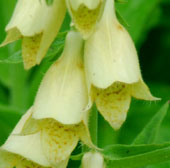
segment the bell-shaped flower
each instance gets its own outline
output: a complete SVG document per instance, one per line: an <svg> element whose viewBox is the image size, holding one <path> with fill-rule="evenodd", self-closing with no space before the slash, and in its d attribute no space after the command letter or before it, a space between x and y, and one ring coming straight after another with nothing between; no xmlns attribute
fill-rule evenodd
<svg viewBox="0 0 170 168"><path fill-rule="evenodd" d="M85 117L83 122L76 125L64 125L55 121L56 120L50 119L38 120L38 121L31 118L33 112L33 108L30 108L27 113L23 116L5 143L0 149L0 168L14 168L12 167L21 168L19 167L25 168L29 167L34 168L50 168L54 167L61 168L66 168L71 153L77 145L79 138L86 144L93 147L87 127Z"/></svg>
<svg viewBox="0 0 170 168"><path fill-rule="evenodd" d="M66 3L70 14L73 20L75 26L79 31L82 35L84 39L86 39L92 34L95 29L96 24L100 17L103 10L104 0L66 0Z"/></svg>
<svg viewBox="0 0 170 168"><path fill-rule="evenodd" d="M95 148L95 147L91 141L90 135L88 127L86 118L88 118L88 113L87 111L84 117L83 117L81 122L77 124L71 124L67 125L60 123L57 121L51 118L47 118L39 120L35 120L34 118L30 117L25 124L21 132L22 137L23 136L29 136L39 134L42 136L40 138L42 151L44 152L44 156L48 162L49 165L53 167L66 168L70 155L77 145L80 139L83 143L91 148Z"/></svg>
<svg viewBox="0 0 170 168"><path fill-rule="evenodd" d="M92 99L96 104L99 111L110 124L114 129L119 129L126 118L127 112L130 106L131 96L139 99L150 100L157 100L151 94L148 88L142 79L139 64L137 53L133 42L130 36L123 26L119 23L116 17L114 6L114 0L106 0L105 8L101 19L96 30L92 36L86 41L85 48L85 69L88 81L91 83L91 87L89 88Z"/></svg>
<svg viewBox="0 0 170 168"><path fill-rule="evenodd" d="M25 68L28 69L37 64L39 64L45 55L48 49L55 38L59 30L64 18L66 9L65 2L64 0L54 0L52 5L47 5L46 0L18 0L17 4L12 17L6 28L7 34L7 36L5 40L1 46L3 46L9 43L19 39L21 38L22 40L22 54Z"/></svg>
<svg viewBox="0 0 170 168"><path fill-rule="evenodd" d="M85 153L82 159L82 168L105 168L104 157L98 152L87 152L89 153Z"/></svg>
<svg viewBox="0 0 170 168"><path fill-rule="evenodd" d="M84 70L82 59L83 45L83 41L79 33L71 31L67 34L64 50L61 56L49 69L45 75L38 91L34 104L34 112L32 117L35 119L52 118L61 123L66 124L75 124L80 123L82 119L88 102L88 95Z"/></svg>
<svg viewBox="0 0 170 168"><path fill-rule="evenodd" d="M82 60L83 41L79 33L71 31L67 34L64 50L60 58L50 68L45 75L39 89L34 103L32 116L25 125L23 131L22 129L22 134L26 135L41 132L42 142L43 149L46 151L45 154L49 161L51 165L55 166L62 162L67 161L71 153L74 149L78 143L79 139L83 141L83 143L91 147L94 147L90 139L90 136L87 124L88 124L88 113L85 109L88 103L88 95L84 70Z"/></svg>
<svg viewBox="0 0 170 168"><path fill-rule="evenodd" d="M21 120L22 126L17 127L17 131L14 131L7 141L2 147L2 149L5 153L2 161L5 164L14 166L20 163L17 158L23 158L29 161L29 164L38 164L44 167L53 167L66 168L70 156L80 139L85 144L92 148L95 148L91 141L88 125L88 111L85 111L88 101L88 97L85 76L81 60L82 58L83 41L79 33L71 32L67 34L64 51L60 59L55 63L51 67L45 76L39 90L33 106L25 120ZM7 156L10 155L10 158Z"/></svg>

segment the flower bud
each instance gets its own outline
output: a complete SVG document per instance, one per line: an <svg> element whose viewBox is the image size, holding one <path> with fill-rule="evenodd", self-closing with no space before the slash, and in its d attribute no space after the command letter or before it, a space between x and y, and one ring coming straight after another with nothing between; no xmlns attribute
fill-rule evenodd
<svg viewBox="0 0 170 168"><path fill-rule="evenodd" d="M100 153L96 152L89 152L85 154L84 155L82 159L82 168L105 168L104 162L104 158L103 157Z"/></svg>
<svg viewBox="0 0 170 168"><path fill-rule="evenodd" d="M46 0L19 0L17 3L15 10L11 19L6 28L7 34L7 36L5 40L1 46L5 45L21 38L22 38L22 54L25 68L28 69L35 65L40 63L42 59L45 55L49 47L55 38L59 30L64 18L66 9L64 0L54 0L52 5L48 6L46 2Z"/></svg>

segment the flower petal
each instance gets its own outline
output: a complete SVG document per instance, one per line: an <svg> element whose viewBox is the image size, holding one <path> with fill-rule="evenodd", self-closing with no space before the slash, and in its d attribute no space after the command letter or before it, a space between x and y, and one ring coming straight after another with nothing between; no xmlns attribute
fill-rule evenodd
<svg viewBox="0 0 170 168"><path fill-rule="evenodd" d="M24 64L25 69L27 69L31 68L31 67L36 65L36 58L37 60L36 56L40 47L40 45L42 38L42 34L37 34L39 35L36 35L32 37L24 37L22 43L22 52Z"/></svg>
<svg viewBox="0 0 170 168"><path fill-rule="evenodd" d="M74 23L76 27L79 31L82 34L83 38L87 39L93 32L95 28L95 26L100 16L100 14L102 10L103 0L92 0L94 1L88 0L66 0L68 9L69 9L70 14L72 17Z"/></svg>
<svg viewBox="0 0 170 168"><path fill-rule="evenodd" d="M46 158L43 152L40 139L40 133L36 133L38 134L28 135L29 136L11 135L8 139L8 140L2 147L3 150L22 156L22 157L32 161L39 164L43 166L50 166L49 163Z"/></svg>
<svg viewBox="0 0 170 168"><path fill-rule="evenodd" d="M37 120L33 119L28 121L28 123L26 123L27 127L27 129L23 130L24 134L28 134L35 133L34 131L30 132L37 129L28 129L32 126L39 129L36 130L41 133L41 140L44 153L44 154L48 160L51 165L59 167L59 166L64 167L66 167L70 155L72 151L73 151L77 144L79 139L80 139L89 147L97 149L93 144L91 140L89 131L87 126L84 121L83 121L76 125L65 125L58 122L53 119L49 119ZM38 125L40 126L36 126L36 124Z"/></svg>
<svg viewBox="0 0 170 168"><path fill-rule="evenodd" d="M19 135L28 135L37 133L37 132L41 131L42 124L42 120L36 120L31 117L30 117L25 123L22 129L23 130L21 130Z"/></svg>
<svg viewBox="0 0 170 168"><path fill-rule="evenodd" d="M1 45L0 46L1 47L2 47L8 44L20 39L21 37L22 39L22 36L20 32L17 28L12 28L11 31L9 31L5 39Z"/></svg>
<svg viewBox="0 0 170 168"><path fill-rule="evenodd" d="M5 143L1 148L1 149L11 153L16 154L24 158L32 161L43 166L50 166L49 163L45 157L45 156L42 149L40 138L40 133L24 136L18 135L16 134L20 134L21 129L22 130L25 123L28 120L32 113L32 107L22 118L19 122L14 130Z"/></svg>
<svg viewBox="0 0 170 168"><path fill-rule="evenodd" d="M93 143L91 139L91 138L88 126L83 120L79 125L76 126L76 131L81 141L86 145L91 148L96 149L98 148L93 144Z"/></svg>
<svg viewBox="0 0 170 168"><path fill-rule="evenodd" d="M138 99L147 100L160 100L160 99L153 96L152 95L149 89L142 79L137 82L133 84L129 85L128 84L128 89L131 95L132 96Z"/></svg>
<svg viewBox="0 0 170 168"><path fill-rule="evenodd" d="M101 2L101 0L92 0L94 1L88 0L69 0L69 2L71 6L74 10L78 10L78 9L81 5L85 5L88 9L94 9L98 7L98 6Z"/></svg>
<svg viewBox="0 0 170 168"><path fill-rule="evenodd" d="M32 114L32 108L31 106L28 110L22 117L19 121L14 129L11 134L15 135L16 134L20 134L20 133L22 130L26 122L28 121Z"/></svg>
<svg viewBox="0 0 170 168"><path fill-rule="evenodd" d="M15 168L13 167L20 168L29 168L27 167L34 168L46 168L48 167L41 166L35 163L33 163L33 162L21 157L18 155L11 153L8 152L1 149L0 150L0 168Z"/></svg>
<svg viewBox="0 0 170 168"><path fill-rule="evenodd" d="M88 96L85 76L83 67L81 59L81 54L82 50L83 42L79 34L80 33L70 32L67 37L66 41L65 48L61 57L57 62L53 64L46 74L42 82L35 100L34 107L33 118L37 119L52 118L63 124L75 124L80 123L82 119L84 114L84 110L88 103Z"/></svg>
<svg viewBox="0 0 170 168"><path fill-rule="evenodd" d="M64 125L57 122L51 119L44 121L44 128L42 129L41 136L42 145L44 153L46 156L46 157L51 165L56 166L59 164L63 164L63 162L65 163L68 159L70 155L76 146L78 142L79 139L74 128L74 126Z"/></svg>
<svg viewBox="0 0 170 168"><path fill-rule="evenodd" d="M94 34L86 41L85 46L85 68L87 75L89 79L93 85L99 88L103 88L104 89L110 86L115 82L132 83L136 82L141 78L139 64L136 50L132 40L128 33L118 22L116 18L114 6L114 0L107 0L106 3L103 15Z"/></svg>
<svg viewBox="0 0 170 168"><path fill-rule="evenodd" d="M111 126L116 130L118 130L126 119L127 113L130 105L131 97L127 90L126 85L121 83L115 83L110 87L104 90L103 89L93 88L92 92L94 100L100 113L102 114L106 121L108 121Z"/></svg>

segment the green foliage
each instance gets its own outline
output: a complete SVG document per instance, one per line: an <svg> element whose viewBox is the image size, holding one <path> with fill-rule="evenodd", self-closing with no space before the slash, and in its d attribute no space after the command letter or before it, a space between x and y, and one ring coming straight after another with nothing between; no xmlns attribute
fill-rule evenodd
<svg viewBox="0 0 170 168"><path fill-rule="evenodd" d="M140 44L141 46L141 44L146 37L148 30L155 26L157 23L159 19L160 15L160 5L159 7L160 0L136 0L138 1L133 0L129 0L123 5L117 2L117 7L119 10L123 18L125 19L129 26L128 27L125 25L130 33L133 39L139 47ZM146 21L150 20L149 21L149 22Z"/></svg>
<svg viewBox="0 0 170 168"><path fill-rule="evenodd" d="M170 160L170 143L158 144L152 144L154 141L157 135L161 125L161 123L165 116L169 107L169 102L167 102L161 109L161 110L156 113L150 121L141 132L134 141L132 145L119 145L119 144L109 146L104 149L103 153L107 162L107 166L110 167L125 168L123 167L130 168L140 168L140 167L163 162L168 161ZM143 144L141 145L135 145L137 144Z"/></svg>
<svg viewBox="0 0 170 168"><path fill-rule="evenodd" d="M21 110L17 109L3 105L0 104L0 128L2 128L4 129L1 129L0 140L0 144L1 144L5 141L9 134L12 130L14 127L16 123L20 119L21 115L20 111Z"/></svg>
<svg viewBox="0 0 170 168"><path fill-rule="evenodd" d="M133 142L133 144L149 144L154 143L157 137L159 130L159 129L164 118L166 114L169 107L169 102L167 102L158 112L145 127L142 131Z"/></svg>
<svg viewBox="0 0 170 168"><path fill-rule="evenodd" d="M155 145L138 145L134 146L130 145L131 146L125 145L116 145L109 148L105 150L104 156L105 156L108 168L116 167L117 168L125 168L123 167L130 168L140 168L140 167L167 161L170 160L170 145L168 142L167 144Z"/></svg>

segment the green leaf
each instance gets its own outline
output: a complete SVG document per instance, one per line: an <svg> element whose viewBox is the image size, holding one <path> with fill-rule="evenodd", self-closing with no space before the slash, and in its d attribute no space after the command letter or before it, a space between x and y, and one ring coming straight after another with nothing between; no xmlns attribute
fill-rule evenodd
<svg viewBox="0 0 170 168"><path fill-rule="evenodd" d="M85 153L84 152L76 155L71 155L70 159L73 160L78 161L76 160L81 160L83 156Z"/></svg>
<svg viewBox="0 0 170 168"><path fill-rule="evenodd" d="M65 32L60 32L57 37L52 44L47 53L46 58L50 59L51 61L55 61L58 57L58 53L59 55L62 51L64 47L65 38L67 34L67 31L63 31Z"/></svg>
<svg viewBox="0 0 170 168"><path fill-rule="evenodd" d="M118 142L118 139L119 131L115 131L106 121L100 113L98 115L99 122L98 123L98 147L103 148L107 146L108 145L112 145Z"/></svg>
<svg viewBox="0 0 170 168"><path fill-rule="evenodd" d="M6 35L5 30L5 24L6 26L8 22L12 13L14 7L16 2L15 0L11 1L1 0L0 3L0 18L1 22L0 31L0 44L3 41ZM0 62L0 83L1 81L4 85L8 86L10 83L9 74L10 76L10 68L7 66L9 65L3 64ZM7 47L0 48L0 59L4 59L9 56L9 51L10 53L11 46L5 46Z"/></svg>
<svg viewBox="0 0 170 168"><path fill-rule="evenodd" d="M163 120L167 113L169 107L169 103L167 102L154 116L142 131L136 138L133 142L133 144L147 144L154 143L157 137L159 129Z"/></svg>
<svg viewBox="0 0 170 168"><path fill-rule="evenodd" d="M99 130L98 125L98 111L96 105L94 104L91 109L91 114L89 120L89 128L91 136L92 142L96 145L98 146L98 128Z"/></svg>
<svg viewBox="0 0 170 168"><path fill-rule="evenodd" d="M156 25L150 25L150 21L151 23L153 18L154 20L154 17L160 18L153 12L159 8L160 0L128 0L128 3L123 4L123 5L120 3L116 3L117 8L120 12L123 18L125 19L129 26L125 28L127 28L136 44L141 45L140 43L144 40L150 28L151 28ZM146 21L150 20L149 21L149 22Z"/></svg>
<svg viewBox="0 0 170 168"><path fill-rule="evenodd" d="M107 166L111 168L115 167L118 168L139 168L145 166L163 162L170 160L170 143L165 143L165 144L137 145L113 145L109 147L105 148L105 150L101 153L103 153L106 160Z"/></svg>
<svg viewBox="0 0 170 168"><path fill-rule="evenodd" d="M136 156L139 155L154 151L154 150L163 149L169 147L170 147L170 141L169 143L161 144L150 144L144 145L146 144L138 145L128 145L120 144L116 144L106 147L102 153L103 153L105 158L109 160L116 160L128 157Z"/></svg>
<svg viewBox="0 0 170 168"><path fill-rule="evenodd" d="M21 112L18 109L11 107L3 105L0 104L0 145L4 143L6 139L16 124L18 120L19 120L21 116Z"/></svg>
<svg viewBox="0 0 170 168"><path fill-rule="evenodd" d="M23 62L22 57L21 51L18 51L16 52L12 55L5 59L0 60L0 62L7 63L17 64Z"/></svg>

